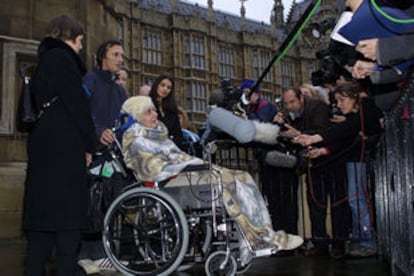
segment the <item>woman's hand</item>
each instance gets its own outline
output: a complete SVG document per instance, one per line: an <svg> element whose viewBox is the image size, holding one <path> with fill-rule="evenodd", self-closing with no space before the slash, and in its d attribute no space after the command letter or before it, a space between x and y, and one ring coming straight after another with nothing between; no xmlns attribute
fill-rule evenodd
<svg viewBox="0 0 414 276"><path fill-rule="evenodd" d="M327 151L326 148L311 148L313 149L309 149L305 155L306 158L314 159L324 155L327 155Z"/></svg>
<svg viewBox="0 0 414 276"><path fill-rule="evenodd" d="M293 139L293 142L299 144L303 146L309 146L316 143L320 142L324 139L318 134L314 135L302 134L297 136Z"/></svg>
<svg viewBox="0 0 414 276"><path fill-rule="evenodd" d="M333 115L331 119L330 117L330 122L336 123L340 123L345 121L346 119L346 117L342 115Z"/></svg>

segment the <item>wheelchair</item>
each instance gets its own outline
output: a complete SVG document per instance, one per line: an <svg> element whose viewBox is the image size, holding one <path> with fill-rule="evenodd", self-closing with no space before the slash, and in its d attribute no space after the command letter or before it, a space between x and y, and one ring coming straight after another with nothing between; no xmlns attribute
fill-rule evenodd
<svg viewBox="0 0 414 276"><path fill-rule="evenodd" d="M205 150L208 161L204 164L187 166L181 173L185 175L188 183L181 183L174 179L161 183L136 182L125 187L108 208L104 220L103 241L105 252L117 270L125 275L168 275L176 271L182 271L190 269L195 263L204 263L205 275L234 275L246 272L251 264L251 260L242 266L240 259L239 241L243 238L252 257L268 256L275 253L275 249L270 249L253 250L236 223L226 213L222 198L221 172L212 165L212 154L221 148L236 143L232 141L214 141L209 143ZM205 172L203 179L194 177L195 172ZM112 157L122 161L122 157L119 151ZM119 149L120 144L116 141Z"/></svg>

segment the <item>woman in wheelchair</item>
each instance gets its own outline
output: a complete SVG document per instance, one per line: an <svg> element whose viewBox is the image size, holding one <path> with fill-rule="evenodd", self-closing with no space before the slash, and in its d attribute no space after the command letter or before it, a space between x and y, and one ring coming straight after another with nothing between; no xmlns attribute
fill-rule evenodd
<svg viewBox="0 0 414 276"><path fill-rule="evenodd" d="M124 160L127 166L135 171L140 181L149 181L160 182L174 176L180 177L179 173L188 165L205 163L205 161L190 155L180 150L168 137L168 132L164 124L157 120L157 113L151 99L145 96L136 96L128 99L122 106L122 111L131 115L136 121L123 133L122 149ZM272 226L269 214L262 196L257 186L250 175L244 171L219 168L222 177L223 193L223 202L228 215L236 221L252 249L273 248L272 253L281 250L292 250L298 247L304 242L300 236L286 234L283 230L275 231ZM240 255L242 263L247 263L251 257L245 245L240 243Z"/></svg>

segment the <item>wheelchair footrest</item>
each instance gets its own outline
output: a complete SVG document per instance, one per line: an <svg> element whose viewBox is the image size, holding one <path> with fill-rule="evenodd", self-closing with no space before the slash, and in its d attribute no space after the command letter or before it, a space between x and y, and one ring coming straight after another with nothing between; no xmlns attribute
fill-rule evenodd
<svg viewBox="0 0 414 276"><path fill-rule="evenodd" d="M277 248L266 248L262 249L256 250L254 252L254 256L256 257L260 257L269 256L276 253L277 252Z"/></svg>

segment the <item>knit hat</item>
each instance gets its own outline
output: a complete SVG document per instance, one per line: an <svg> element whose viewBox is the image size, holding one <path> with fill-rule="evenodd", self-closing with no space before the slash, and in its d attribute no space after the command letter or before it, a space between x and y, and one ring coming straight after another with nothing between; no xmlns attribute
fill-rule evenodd
<svg viewBox="0 0 414 276"><path fill-rule="evenodd" d="M149 108L154 107L154 105L151 98L147 96L133 96L126 100L123 104L121 110L121 112L127 113L131 115L138 121L140 121L140 119L143 113L149 109Z"/></svg>
<svg viewBox="0 0 414 276"><path fill-rule="evenodd" d="M245 79L240 86L241 91L242 90L246 88L252 88L255 83L255 81L250 79ZM259 93L260 93L260 91L259 87L256 87L254 91L254 92Z"/></svg>

